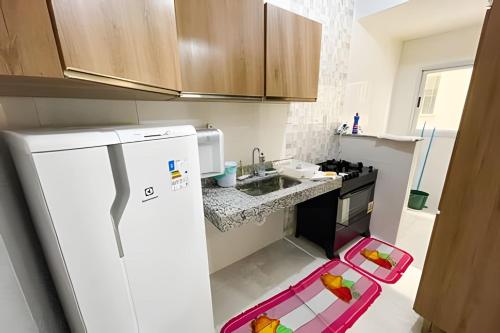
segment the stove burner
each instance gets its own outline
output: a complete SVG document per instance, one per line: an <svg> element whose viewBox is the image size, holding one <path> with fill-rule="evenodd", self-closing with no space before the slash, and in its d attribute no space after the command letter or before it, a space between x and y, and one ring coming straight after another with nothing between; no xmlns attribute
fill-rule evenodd
<svg viewBox="0 0 500 333"><path fill-rule="evenodd" d="M358 177L365 172L373 172L373 166L365 167L362 162L354 163L348 162L350 161L332 159L318 164L320 167L321 171L333 171L339 173L337 174L342 174L343 180L349 180Z"/></svg>

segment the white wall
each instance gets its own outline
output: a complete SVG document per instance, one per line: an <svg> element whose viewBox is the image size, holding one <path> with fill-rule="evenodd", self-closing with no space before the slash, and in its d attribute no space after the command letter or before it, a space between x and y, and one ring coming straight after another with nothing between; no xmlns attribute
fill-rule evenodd
<svg viewBox="0 0 500 333"><path fill-rule="evenodd" d="M251 160L251 155L253 147L260 147L265 154L267 160L276 160L284 157L285 131L287 121L289 105L285 104L243 103L186 102L166 102L136 101L138 116L140 124L159 122L173 124L191 124L197 127L201 127L209 123L222 130L225 136L225 159L237 161L242 160L243 164L249 164Z"/></svg>
<svg viewBox="0 0 500 333"><path fill-rule="evenodd" d="M387 132L394 134L407 135L409 132L413 112L418 94L418 90L423 70L432 69L468 63L472 64L474 60L479 40L481 30L481 26L473 26L441 34L404 42L393 91L389 118L387 126Z"/></svg>
<svg viewBox="0 0 500 333"><path fill-rule="evenodd" d="M283 224L285 211L281 210L272 214L266 218L266 222L262 225L252 224L246 224L222 234L213 224L207 221L206 226L208 245L209 265L210 273L213 273L245 257L254 252L283 238Z"/></svg>
<svg viewBox="0 0 500 333"><path fill-rule="evenodd" d="M32 224L29 215L13 164L4 142L0 139L0 237L2 241L0 248L0 257L4 257L0 274L0 331L17 333L32 332L48 332L52 333L67 332L67 327L59 303L55 294L53 285L44 260L40 254L41 250ZM9 99L8 103L0 104L0 129L4 128L8 120L17 128L30 127L37 122L35 113L25 112L24 101L15 99L15 103L11 104L14 100ZM5 112L3 106L11 111ZM15 110L9 108L15 105Z"/></svg>
<svg viewBox="0 0 500 333"><path fill-rule="evenodd" d="M372 166L378 169L377 183L375 189L374 208L371 219L370 228L372 234L390 243L395 243L401 218L402 210L407 201L407 193L414 160L414 155L417 144L416 142L411 142L395 141L362 136L346 136L341 139L342 158L351 161L358 161L362 162L367 166Z"/></svg>
<svg viewBox="0 0 500 333"><path fill-rule="evenodd" d="M191 124L197 127L202 127L209 123L223 130L227 138L225 147L226 159L240 161L247 163L251 161L251 152L253 147L258 146L262 148L268 159L280 159L284 145L284 137L289 104L253 103L179 102L93 100L49 98L16 98L0 97L0 128L43 127L87 126L98 125L142 124L158 122L170 124Z"/></svg>
<svg viewBox="0 0 500 333"><path fill-rule="evenodd" d="M354 113L358 112L360 116L360 126L366 134L375 134L384 133L389 112L394 81L398 67L402 43L395 39L389 38L372 26L366 27L361 19L355 19L353 23L351 45L349 59L349 69L347 79L347 87L345 103L339 121L346 122L352 127ZM357 1L355 9L356 17L361 13L369 13L375 10L373 1ZM400 1L388 1L388 4L402 2Z"/></svg>
<svg viewBox="0 0 500 333"><path fill-rule="evenodd" d="M420 190L430 194L426 203L427 208L423 210L434 214L437 212L448 168L456 138L457 130L440 130L436 129L435 135L427 161L420 185ZM415 165L416 170L412 184L412 189L416 189L429 143L432 130L429 129L424 132L424 139L421 150L418 157L418 164Z"/></svg>
<svg viewBox="0 0 500 333"><path fill-rule="evenodd" d="M19 327L19 332L39 332L34 321L23 293L21 289L6 249L3 239L0 234L0 275L2 278L2 282L0 285L0 310L0 321L4 328L15 327Z"/></svg>
<svg viewBox="0 0 500 333"><path fill-rule="evenodd" d="M408 2L410 0L357 0L356 9L357 7L356 18L360 18L374 14Z"/></svg>

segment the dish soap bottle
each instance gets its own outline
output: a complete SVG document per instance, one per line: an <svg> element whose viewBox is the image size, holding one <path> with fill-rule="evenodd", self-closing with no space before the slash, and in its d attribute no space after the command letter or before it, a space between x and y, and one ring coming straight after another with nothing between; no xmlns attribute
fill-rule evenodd
<svg viewBox="0 0 500 333"><path fill-rule="evenodd" d="M354 117L354 123L352 129L352 134L358 134L359 120L360 118L358 113L356 113L356 115Z"/></svg>

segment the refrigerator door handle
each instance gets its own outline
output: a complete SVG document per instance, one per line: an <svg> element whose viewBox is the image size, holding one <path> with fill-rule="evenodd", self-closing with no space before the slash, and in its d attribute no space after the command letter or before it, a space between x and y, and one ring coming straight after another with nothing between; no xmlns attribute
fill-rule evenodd
<svg viewBox="0 0 500 333"><path fill-rule="evenodd" d="M116 222L114 217L112 213L111 215L111 221L113 225L113 228L117 245L118 250L120 258L123 258L124 256L123 248L121 240L121 237L119 233L118 226L119 220L118 223Z"/></svg>
<svg viewBox="0 0 500 333"><path fill-rule="evenodd" d="M112 222L116 241L120 258L124 258L124 253L119 230L119 224L130 197L130 187L124 159L122 147L120 144L108 146L108 153L115 185L115 197L111 207L110 212Z"/></svg>

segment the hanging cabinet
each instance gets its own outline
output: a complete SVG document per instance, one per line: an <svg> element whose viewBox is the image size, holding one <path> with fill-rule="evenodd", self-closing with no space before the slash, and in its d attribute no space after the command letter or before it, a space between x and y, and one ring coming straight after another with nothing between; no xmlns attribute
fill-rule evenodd
<svg viewBox="0 0 500 333"><path fill-rule="evenodd" d="M33 96L126 99L166 100L189 95L210 98L228 98L256 100L269 99L312 101L317 99L321 37L321 24L258 0L122 0L2 0L0 4L0 96Z"/></svg>
<svg viewBox="0 0 500 333"><path fill-rule="evenodd" d="M168 90L181 91L181 85L177 46L174 0L51 0L56 34L59 42L65 74L70 77L89 79L89 74L97 80L115 79Z"/></svg>
<svg viewBox="0 0 500 333"><path fill-rule="evenodd" d="M3 16L0 21L0 36L2 44L0 50L0 95L21 96L35 96L166 100L176 97L181 89L180 71L178 58L174 0L146 0L142 1L128 0L5 0L0 3Z"/></svg>
<svg viewBox="0 0 500 333"><path fill-rule="evenodd" d="M63 74L58 55L56 43L53 33L48 9L45 0L8 0L4 1L0 1L0 9L1 13L0 22L0 75L12 75L38 77L49 77L62 78Z"/></svg>
<svg viewBox="0 0 500 333"><path fill-rule="evenodd" d="M218 0L175 0L183 92L188 93L258 97L262 97L264 93L264 12L262 0L240 0L236 1Z"/></svg>
<svg viewBox="0 0 500 333"><path fill-rule="evenodd" d="M321 42L322 25L317 22L270 4L266 4L266 98L272 98L313 101L317 99L318 88Z"/></svg>

